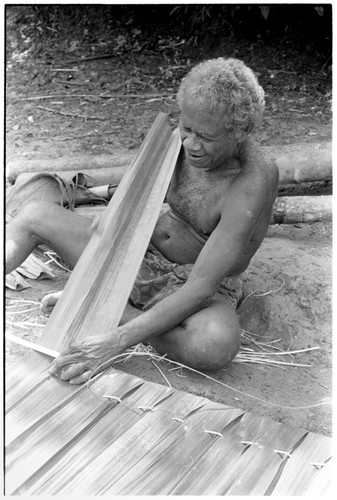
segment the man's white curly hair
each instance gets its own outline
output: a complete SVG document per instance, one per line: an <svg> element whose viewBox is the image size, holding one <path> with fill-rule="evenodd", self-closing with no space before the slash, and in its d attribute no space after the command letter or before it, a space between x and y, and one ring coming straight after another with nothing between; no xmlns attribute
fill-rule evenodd
<svg viewBox="0 0 337 500"><path fill-rule="evenodd" d="M192 69L182 81L176 97L181 110L185 98L196 100L205 109L210 112L215 110L223 112L224 125L233 138L241 140L253 130L261 121L265 106L264 92L252 70L245 65L243 61L233 58L221 58L208 60L199 64Z"/></svg>

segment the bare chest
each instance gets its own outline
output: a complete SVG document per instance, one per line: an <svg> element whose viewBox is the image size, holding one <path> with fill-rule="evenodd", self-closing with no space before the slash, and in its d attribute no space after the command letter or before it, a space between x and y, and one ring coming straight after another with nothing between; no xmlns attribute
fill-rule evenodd
<svg viewBox="0 0 337 500"><path fill-rule="evenodd" d="M188 222L199 232L208 235L214 230L219 221L220 215L220 200L225 196L232 182L232 177L222 177L221 179L213 173L199 171L194 168L189 168L185 165L180 165L176 170L172 179L167 196L167 200L172 209Z"/></svg>

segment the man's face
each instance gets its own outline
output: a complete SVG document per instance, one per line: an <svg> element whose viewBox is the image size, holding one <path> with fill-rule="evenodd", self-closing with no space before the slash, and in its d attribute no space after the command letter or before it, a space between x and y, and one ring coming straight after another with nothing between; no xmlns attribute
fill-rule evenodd
<svg viewBox="0 0 337 500"><path fill-rule="evenodd" d="M202 106L200 102L194 102L190 99L186 99L183 103L180 122L180 130L181 138L188 164L193 167L205 170L211 170L218 167L232 157L237 150L237 141L230 137L228 132L223 125L223 114L220 112L209 112Z"/></svg>

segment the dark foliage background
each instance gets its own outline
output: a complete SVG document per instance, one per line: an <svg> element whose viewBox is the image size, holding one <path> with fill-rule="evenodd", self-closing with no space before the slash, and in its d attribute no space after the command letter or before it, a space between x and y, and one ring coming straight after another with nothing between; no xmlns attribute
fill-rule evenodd
<svg viewBox="0 0 337 500"><path fill-rule="evenodd" d="M180 4L175 5L127 4L102 5L85 4L41 5L11 6L7 9L12 13L16 11L16 22L31 25L31 35L41 39L77 33L85 44L104 38L112 41L107 49L115 51L119 49L130 49L135 50L160 48L160 41L164 36L176 41L183 41L190 50L202 45L206 48L217 48L230 38L241 38L250 42L269 45L286 44L304 51L312 51L327 58L331 55L332 45L332 4L278 4L274 5L238 4ZM117 41L112 38L118 34L125 37L125 42Z"/></svg>

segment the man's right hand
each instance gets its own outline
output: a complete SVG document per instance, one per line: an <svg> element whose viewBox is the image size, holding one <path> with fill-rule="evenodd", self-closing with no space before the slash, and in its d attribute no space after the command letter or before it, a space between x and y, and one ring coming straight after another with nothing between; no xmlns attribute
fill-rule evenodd
<svg viewBox="0 0 337 500"><path fill-rule="evenodd" d="M50 370L51 374L72 384L78 385L88 381L91 377L96 375L113 364L115 358L119 355L123 353L125 349L121 348L118 344L119 334L114 333L89 337L80 342L72 344L54 360Z"/></svg>

